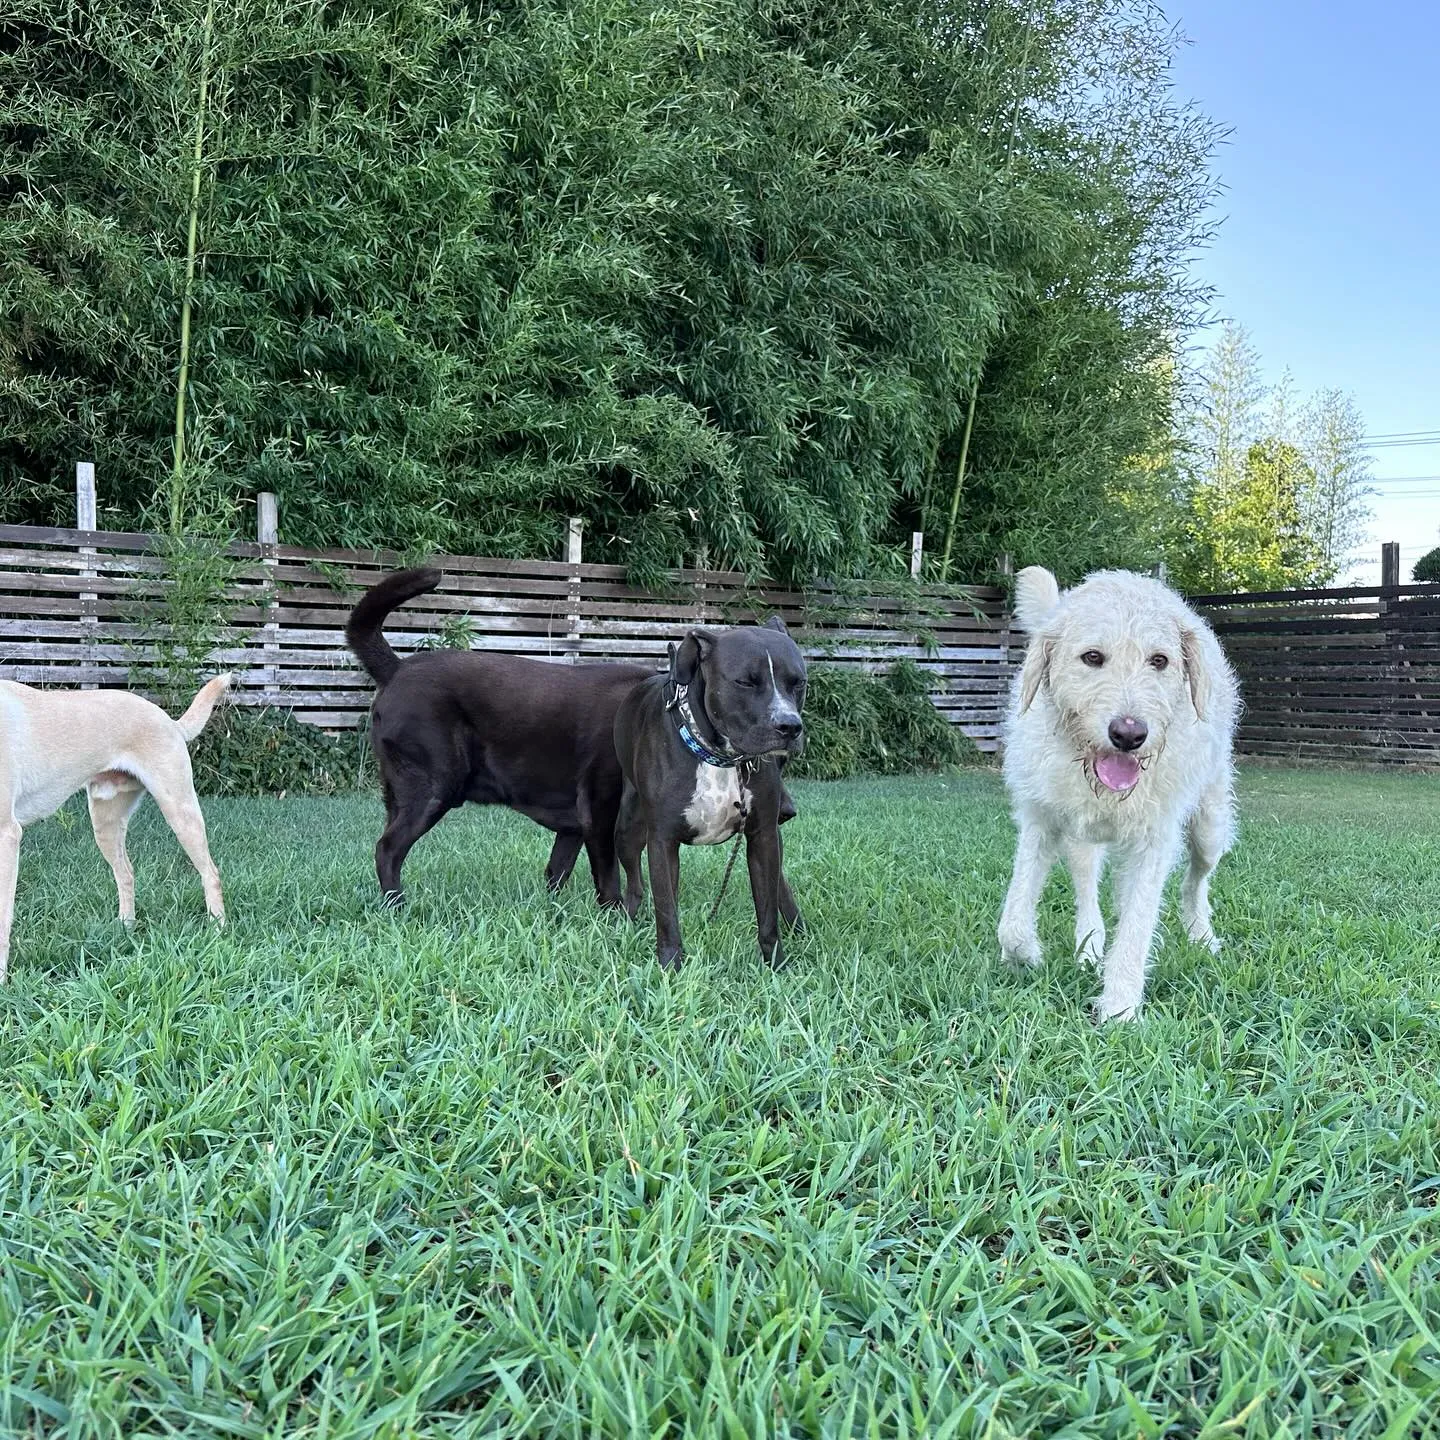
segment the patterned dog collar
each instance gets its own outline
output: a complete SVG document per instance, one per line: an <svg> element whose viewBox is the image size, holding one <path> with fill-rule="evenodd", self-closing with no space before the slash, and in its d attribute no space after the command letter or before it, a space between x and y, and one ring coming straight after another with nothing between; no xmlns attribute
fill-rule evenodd
<svg viewBox="0 0 1440 1440"><path fill-rule="evenodd" d="M677 733L687 748L704 763L719 768L733 768L745 761L746 757L736 754L724 753L712 749L699 738L695 716L688 700L688 686L674 685L672 694L665 707L667 711L677 711L676 724Z"/></svg>

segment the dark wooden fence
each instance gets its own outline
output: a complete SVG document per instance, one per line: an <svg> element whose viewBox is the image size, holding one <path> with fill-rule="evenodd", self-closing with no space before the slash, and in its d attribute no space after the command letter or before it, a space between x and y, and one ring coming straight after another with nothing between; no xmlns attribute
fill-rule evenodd
<svg viewBox="0 0 1440 1440"><path fill-rule="evenodd" d="M1239 675L1245 707L1238 736L1238 750L1249 755L1409 764L1440 764L1440 584L1197 596L1189 600L1210 621Z"/></svg>
<svg viewBox="0 0 1440 1440"><path fill-rule="evenodd" d="M668 643L692 624L750 623L780 613L810 659L877 670L905 657L925 670L936 707L988 752L996 749L1012 667L1023 649L998 588L973 588L959 594L912 586L903 594L855 594L824 586L802 593L719 570L674 571L663 593L634 589L620 567L583 563L579 522L571 522L565 561L440 557L445 583L396 612L386 630L402 655L444 636L449 642L554 661L633 660L660 665ZM1240 676L1245 707L1237 741L1242 755L1440 765L1440 585L1398 585L1398 547L1385 546L1381 587L1194 596L1189 599L1212 623ZM77 530L0 526L0 677L38 685L151 687L157 657L151 623L166 584L166 564L151 536L96 531L94 467L77 465ZM306 721L334 731L357 726L368 708L373 687L343 644L343 623L359 592L404 561L392 551L303 550L278 544L273 496L260 496L258 542L230 546L229 622L209 662L236 672L238 704L284 706ZM916 536L912 564L918 570L921 538Z"/></svg>
<svg viewBox="0 0 1440 1440"><path fill-rule="evenodd" d="M780 613L809 659L880 670L902 657L916 662L931 680L933 703L984 750L995 749L1010 666L1010 630L1002 591L975 588L958 595L916 587L901 594L854 594L826 586L802 593L729 572L695 569L674 572L662 593L635 589L621 567L582 563L577 525L564 562L439 556L444 585L395 612L386 632L402 655L445 635L448 642L553 661L624 660L663 664L667 645L690 625L749 623ZM36 685L153 687L157 655L153 623L166 583L166 564L151 536L115 532L0 526L0 677ZM344 645L343 624L360 591L406 561L393 551L303 550L269 540L230 546L229 621L208 664L235 672L237 704L286 706L300 718L330 730L355 727L367 711L374 688Z"/></svg>

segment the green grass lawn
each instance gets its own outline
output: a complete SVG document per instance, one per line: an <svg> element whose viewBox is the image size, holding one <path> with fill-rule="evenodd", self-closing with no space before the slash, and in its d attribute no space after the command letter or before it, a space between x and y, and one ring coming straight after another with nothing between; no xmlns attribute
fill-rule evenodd
<svg viewBox="0 0 1440 1440"><path fill-rule="evenodd" d="M222 935L205 924L198 881L149 806L133 830L141 925L132 937L115 924L112 881L76 808L25 837L10 986L1 994L0 1426L5 1434L87 1436L893 1436L1418 1436L1436 1425L1440 1392L1440 779L1253 770L1242 783L1242 841L1215 881L1222 959L1187 945L1168 913L1142 1024L1097 1031L1086 1016L1094 983L1068 960L1069 898L1057 879L1043 914L1050 964L1023 977L999 969L993 935L1013 839L996 775L795 786L802 814L787 830L787 862L812 930L779 976L760 969L742 864L716 923L705 925L725 854L686 851L682 908L691 963L673 979L654 967L652 930L597 916L586 881L552 901L539 884L549 837L514 815L475 811L448 820L411 855L407 915L379 911L371 865L378 800L206 803L232 924Z"/></svg>

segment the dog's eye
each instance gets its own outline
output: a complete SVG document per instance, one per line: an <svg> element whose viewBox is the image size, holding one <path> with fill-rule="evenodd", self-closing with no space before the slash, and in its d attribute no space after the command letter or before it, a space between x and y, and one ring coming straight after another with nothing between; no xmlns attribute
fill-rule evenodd
<svg viewBox="0 0 1440 1440"><path fill-rule="evenodd" d="M735 681L736 685L742 688L757 688L759 682L751 678L737 677Z"/></svg>
<svg viewBox="0 0 1440 1440"><path fill-rule="evenodd" d="M1092 649L1082 653L1080 657L1083 663L1092 668L1101 668L1105 662L1105 657L1102 652Z"/></svg>
<svg viewBox="0 0 1440 1440"><path fill-rule="evenodd" d="M1157 653L1149 657L1148 664L1157 671L1164 671L1169 665L1169 657L1162 653Z"/></svg>

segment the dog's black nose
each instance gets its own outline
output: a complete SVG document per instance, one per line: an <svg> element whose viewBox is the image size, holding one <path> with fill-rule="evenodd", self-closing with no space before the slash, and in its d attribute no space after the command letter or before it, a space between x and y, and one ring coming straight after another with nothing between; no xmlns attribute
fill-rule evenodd
<svg viewBox="0 0 1440 1440"><path fill-rule="evenodd" d="M803 725L799 718L777 720L775 724L775 730L780 737L788 741L796 738L802 733Z"/></svg>
<svg viewBox="0 0 1440 1440"><path fill-rule="evenodd" d="M1125 752L1136 750L1144 743L1148 735L1148 727L1141 721L1129 716L1112 719L1108 728L1109 738L1116 749Z"/></svg>

